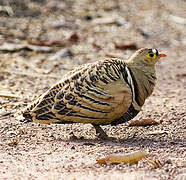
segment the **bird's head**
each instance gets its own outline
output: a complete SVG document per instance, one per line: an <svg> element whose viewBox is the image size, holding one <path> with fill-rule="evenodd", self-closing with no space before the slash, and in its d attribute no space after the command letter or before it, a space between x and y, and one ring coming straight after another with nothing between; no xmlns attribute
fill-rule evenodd
<svg viewBox="0 0 186 180"><path fill-rule="evenodd" d="M164 54L157 51L159 50L155 49L144 48L140 49L134 53L134 55L129 59L132 61L134 62L132 63L144 63L146 65L155 65L161 57L166 57L166 54Z"/></svg>

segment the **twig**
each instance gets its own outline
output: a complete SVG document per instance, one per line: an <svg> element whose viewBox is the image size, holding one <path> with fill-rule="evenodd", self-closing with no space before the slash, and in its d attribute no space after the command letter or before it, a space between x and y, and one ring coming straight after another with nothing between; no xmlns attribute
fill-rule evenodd
<svg viewBox="0 0 186 180"><path fill-rule="evenodd" d="M7 4L5 6L1 6L0 10L1 8L1 11L3 11L7 12L8 15L12 17L14 14L13 10L9 2L10 1L5 0L7 1L2 1L5 3L3 4Z"/></svg>
<svg viewBox="0 0 186 180"><path fill-rule="evenodd" d="M5 70L0 72L5 73L18 75L25 76L37 77L42 78L53 78L58 79L62 77L60 76L52 75L48 75L36 73L28 72L22 72L14 71L10 70L12 71L9 70Z"/></svg>
<svg viewBox="0 0 186 180"><path fill-rule="evenodd" d="M186 24L186 19L182 17L171 15L170 14L170 19L175 22L181 24Z"/></svg>
<svg viewBox="0 0 186 180"><path fill-rule="evenodd" d="M11 6L6 6L4 7L8 14L8 15L12 17L14 14L13 10L12 10Z"/></svg>
<svg viewBox="0 0 186 180"><path fill-rule="evenodd" d="M12 94L8 92L9 93L5 92L0 92L0 97L11 98L22 98L20 96L13 94Z"/></svg>

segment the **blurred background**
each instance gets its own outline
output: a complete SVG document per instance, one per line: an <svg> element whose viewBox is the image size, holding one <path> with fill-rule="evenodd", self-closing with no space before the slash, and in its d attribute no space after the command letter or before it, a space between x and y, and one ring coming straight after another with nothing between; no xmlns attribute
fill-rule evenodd
<svg viewBox="0 0 186 180"><path fill-rule="evenodd" d="M139 169L148 173L160 179L173 178L182 170L185 162L181 161L181 165L168 162L165 169L157 171L149 167L143 161L141 164L132 166L122 165L106 167L94 166L96 157L101 154L134 150L144 149L154 153L155 158L165 162L167 157L172 155L176 158L184 158L186 135L185 131L186 105L186 36L186 0L181 0L56 0L0 0L0 121L0 141L5 143L11 140L19 145L14 147L7 145L0 147L0 156L6 157L6 164L0 161L2 169L7 178L12 172L12 180L15 175L30 178L31 176L47 178L52 176L56 179L60 177L62 172L86 171L107 173L103 178L107 179L113 177L113 172L120 169L121 177L124 169L130 171ZM61 141L60 137L66 137L71 128L77 137L83 137L89 139L95 139L95 133L91 125L80 125L48 126L33 124L21 124L13 118L14 114L57 82L66 73L81 64L92 62L102 59L115 57L116 58L127 59L138 49L144 47L155 48L168 55L157 64L157 73L158 81L152 96L147 100L142 112L135 119L152 118L161 123L157 126L147 127L129 127L125 124L110 128L109 126L104 127L108 135L114 136L122 140L112 143L88 141L90 145L84 145L83 140L78 143ZM43 151L58 151L58 153L42 159L36 155L30 157L25 153L23 157L20 153L20 149L32 153L36 147ZM148 135L148 131L159 130L164 132L160 135ZM11 132L16 132L16 137L21 138L21 144L15 139ZM93 153L85 154L94 150L100 154ZM65 157L60 155L66 153ZM45 176L41 176L44 171ZM24 165L27 169L25 172Z"/></svg>

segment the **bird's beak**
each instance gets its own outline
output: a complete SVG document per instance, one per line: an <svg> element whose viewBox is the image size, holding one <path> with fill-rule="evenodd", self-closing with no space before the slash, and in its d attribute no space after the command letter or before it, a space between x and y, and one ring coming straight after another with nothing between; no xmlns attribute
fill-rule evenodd
<svg viewBox="0 0 186 180"><path fill-rule="evenodd" d="M162 53L158 55L160 56L158 57L166 57L167 55Z"/></svg>

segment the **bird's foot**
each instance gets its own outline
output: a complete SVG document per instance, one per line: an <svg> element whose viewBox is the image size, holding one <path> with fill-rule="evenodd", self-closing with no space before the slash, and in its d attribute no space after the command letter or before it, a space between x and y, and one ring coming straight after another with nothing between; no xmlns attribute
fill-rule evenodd
<svg viewBox="0 0 186 180"><path fill-rule="evenodd" d="M99 132L98 137L99 139L104 140L110 141L111 140L115 140L115 138L113 137L109 137L106 133L104 134L100 134Z"/></svg>
<svg viewBox="0 0 186 180"><path fill-rule="evenodd" d="M113 140L116 138L110 137L108 137L108 136L104 131L99 125L93 124L94 127L96 131L96 135L97 134L99 139L106 140Z"/></svg>

